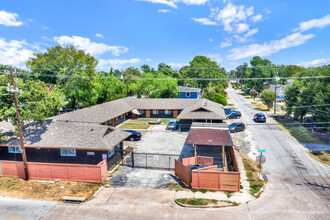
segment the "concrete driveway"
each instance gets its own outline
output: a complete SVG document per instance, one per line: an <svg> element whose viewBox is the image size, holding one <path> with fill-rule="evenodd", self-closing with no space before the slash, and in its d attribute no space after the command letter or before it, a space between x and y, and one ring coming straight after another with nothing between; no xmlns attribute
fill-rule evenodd
<svg viewBox="0 0 330 220"><path fill-rule="evenodd" d="M115 187L138 188L146 188L157 189L165 187L173 179L174 171L164 170L147 169L141 168L132 168L125 166L123 166L116 172L114 174L109 180L113 183L110 185Z"/></svg>

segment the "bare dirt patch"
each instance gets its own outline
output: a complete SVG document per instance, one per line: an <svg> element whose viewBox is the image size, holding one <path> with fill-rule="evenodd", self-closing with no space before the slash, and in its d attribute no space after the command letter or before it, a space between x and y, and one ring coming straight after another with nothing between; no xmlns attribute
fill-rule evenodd
<svg viewBox="0 0 330 220"><path fill-rule="evenodd" d="M93 195L103 184L86 183L76 182L71 182L61 181L57 182L49 181L42 181L32 180L26 181L22 179L17 178L5 177L0 177L0 195L12 197L15 197L31 199L37 199L53 201L62 201L62 196L85 197L87 201L92 199Z"/></svg>

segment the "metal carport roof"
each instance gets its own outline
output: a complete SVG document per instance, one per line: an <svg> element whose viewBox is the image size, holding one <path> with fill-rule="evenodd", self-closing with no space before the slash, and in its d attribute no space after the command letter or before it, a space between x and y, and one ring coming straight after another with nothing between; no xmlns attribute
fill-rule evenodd
<svg viewBox="0 0 330 220"><path fill-rule="evenodd" d="M233 143L228 129L212 128L194 128L192 127L185 142L185 144L205 145L218 146L233 146Z"/></svg>

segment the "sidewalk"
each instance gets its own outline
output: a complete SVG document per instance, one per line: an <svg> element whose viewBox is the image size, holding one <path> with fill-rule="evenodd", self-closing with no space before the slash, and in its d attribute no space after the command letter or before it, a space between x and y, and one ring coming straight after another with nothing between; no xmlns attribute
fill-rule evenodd
<svg viewBox="0 0 330 220"><path fill-rule="evenodd" d="M227 203L220 203L220 205L213 205L207 207L218 206L226 206L235 204L242 204L248 202L249 202L255 199L254 197L247 193L236 192L231 194L230 198L228 198L226 194L223 192L206 192L206 193L187 191L178 191L177 193L176 191L174 198L175 200L180 199L189 198L187 199L196 198L207 199L212 200L212 199L225 202ZM190 205L186 205L189 206L190 208Z"/></svg>

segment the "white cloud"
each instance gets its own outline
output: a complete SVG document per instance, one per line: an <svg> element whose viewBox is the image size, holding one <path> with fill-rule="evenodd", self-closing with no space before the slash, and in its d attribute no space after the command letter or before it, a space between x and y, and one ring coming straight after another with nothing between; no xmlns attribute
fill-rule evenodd
<svg viewBox="0 0 330 220"><path fill-rule="evenodd" d="M243 36L235 35L234 36L234 37L237 41L241 43L244 43L250 40L248 39L254 35L254 34L258 33L258 28L255 28L249 31L245 34Z"/></svg>
<svg viewBox="0 0 330 220"><path fill-rule="evenodd" d="M249 25L245 23L239 23L237 29L237 33L243 33L249 30Z"/></svg>
<svg viewBox="0 0 330 220"><path fill-rule="evenodd" d="M262 15L261 14L257 14L257 15L251 17L252 21L257 22L262 20Z"/></svg>
<svg viewBox="0 0 330 220"><path fill-rule="evenodd" d="M28 44L24 41L19 41L15 40L7 41L3 38L0 38L0 64L9 65L13 65L21 68L25 66L24 62L28 60L29 58L33 56L33 51L30 50L23 47L28 46Z"/></svg>
<svg viewBox="0 0 330 220"><path fill-rule="evenodd" d="M214 21L212 21L208 18L190 18L193 20L197 22L202 24L203 25L216 25L218 24Z"/></svg>
<svg viewBox="0 0 330 220"><path fill-rule="evenodd" d="M203 5L209 1L211 0L139 0L137 1L142 1L154 3L163 4L173 8L178 8L177 3L183 3L187 5Z"/></svg>
<svg viewBox="0 0 330 220"><path fill-rule="evenodd" d="M191 5L203 5L210 0L176 0L176 2L183 2L184 4Z"/></svg>
<svg viewBox="0 0 330 220"><path fill-rule="evenodd" d="M205 56L211 59L212 60L217 62L218 63L222 62L223 60L219 54L206 54L203 56Z"/></svg>
<svg viewBox="0 0 330 220"><path fill-rule="evenodd" d="M146 61L149 62L152 60L150 58L146 58Z"/></svg>
<svg viewBox="0 0 330 220"><path fill-rule="evenodd" d="M264 10L266 14L271 14L271 11L267 8L264 9Z"/></svg>
<svg viewBox="0 0 330 220"><path fill-rule="evenodd" d="M249 57L256 56L268 56L272 54L280 51L284 49L298 46L303 44L309 39L313 38L314 36L313 34L303 35L300 33L294 33L282 39L278 40L274 40L269 42L265 42L263 45L257 44L253 44L245 46L239 48L235 48L231 50L231 54L226 57L231 60L236 60Z"/></svg>
<svg viewBox="0 0 330 220"><path fill-rule="evenodd" d="M89 53L92 55L99 55L109 51L112 52L113 55L117 56L128 51L128 48L123 46L112 46L101 43L91 42L89 38L86 38L78 36L71 36L73 37L67 36L62 36L58 37L54 37L54 41L55 41L61 45L69 45L71 44L80 48L81 49L85 50L85 52Z"/></svg>
<svg viewBox="0 0 330 220"><path fill-rule="evenodd" d="M7 26L19 26L23 24L21 21L16 21L16 18L19 17L18 14L4 11L5 10L1 10L0 13L0 24Z"/></svg>
<svg viewBox="0 0 330 220"><path fill-rule="evenodd" d="M99 62L97 67L101 69L106 69L112 67L116 69L119 69L123 67L123 65L139 63L141 60L137 58L133 58L128 60L126 59L107 59L109 60L103 59L99 59Z"/></svg>
<svg viewBox="0 0 330 220"><path fill-rule="evenodd" d="M169 63L168 66L169 64L172 68L173 69L177 70L184 66L188 66L190 64L178 63Z"/></svg>
<svg viewBox="0 0 330 220"><path fill-rule="evenodd" d="M95 37L101 38L105 38L104 37L102 34L97 33L96 32Z"/></svg>
<svg viewBox="0 0 330 220"><path fill-rule="evenodd" d="M159 9L158 12L161 13L168 13L173 12L171 10L163 9Z"/></svg>
<svg viewBox="0 0 330 220"><path fill-rule="evenodd" d="M253 16L254 12L254 8L252 7L248 7L248 8L243 5L235 5L230 2L228 2L228 3L223 9L217 8L212 8L210 17L219 22L224 26L224 30L227 32L232 32L234 31L234 27L238 25L240 23L244 23L249 17Z"/></svg>
<svg viewBox="0 0 330 220"><path fill-rule="evenodd" d="M170 7L177 8L177 6L173 1L169 0L139 0L142 1L154 3L157 3L166 5Z"/></svg>
<svg viewBox="0 0 330 220"><path fill-rule="evenodd" d="M212 42L214 41L213 38L210 38L209 41Z"/></svg>
<svg viewBox="0 0 330 220"><path fill-rule="evenodd" d="M225 38L226 41L225 42L221 42L220 47L221 48L223 48L228 47L232 45L232 42L230 38Z"/></svg>
<svg viewBox="0 0 330 220"><path fill-rule="evenodd" d="M300 23L298 28L294 29L294 31L298 31L302 32L313 28L323 28L329 25L330 25L330 14L327 15L319 19L313 19L308 21L302 22Z"/></svg>
<svg viewBox="0 0 330 220"><path fill-rule="evenodd" d="M310 67L314 67L319 66L326 65L330 64L330 58L325 58L323 59L317 59L312 61L302 62L296 65L299 65L297 66Z"/></svg>

